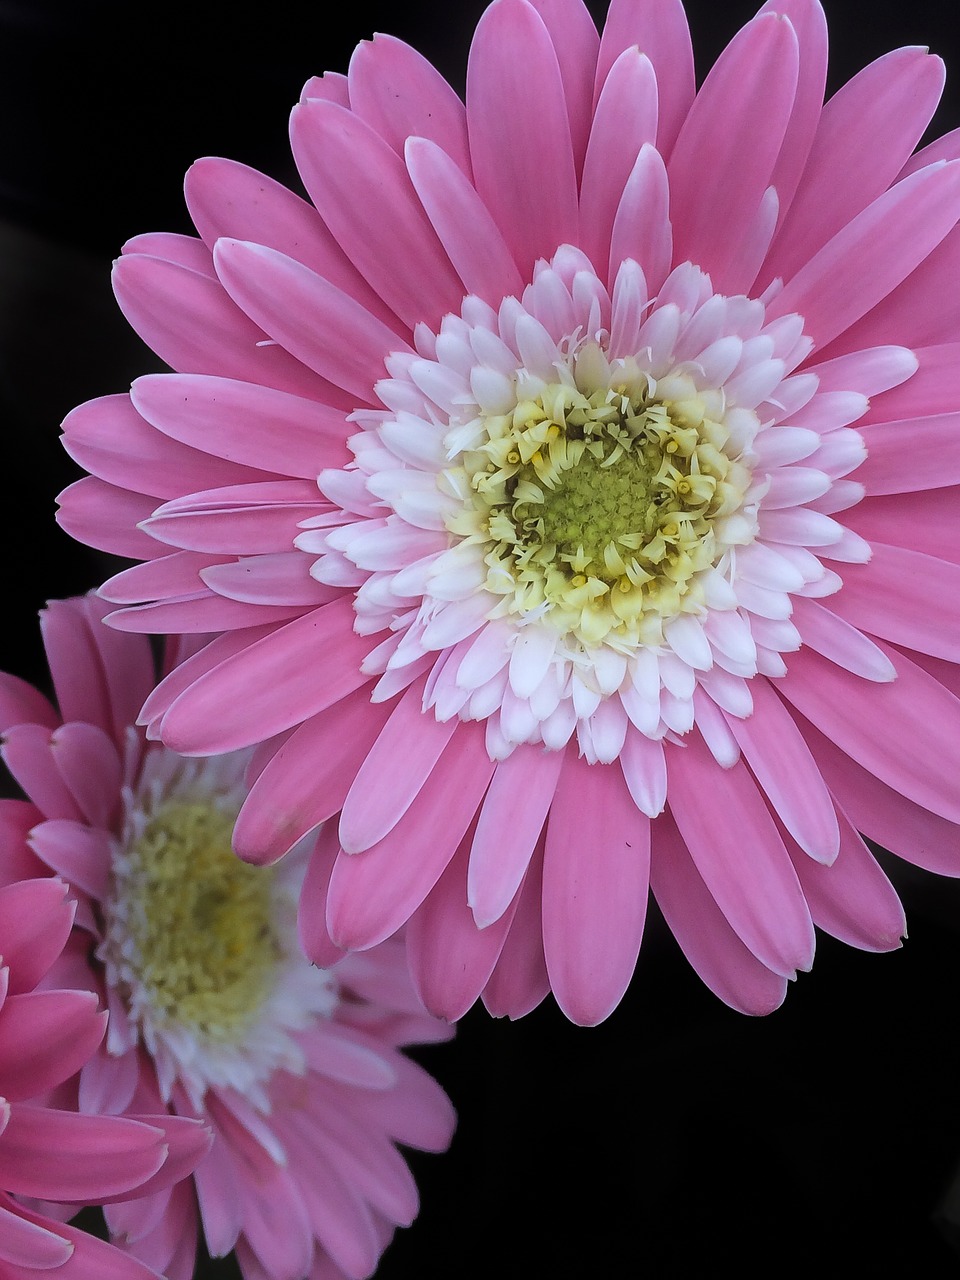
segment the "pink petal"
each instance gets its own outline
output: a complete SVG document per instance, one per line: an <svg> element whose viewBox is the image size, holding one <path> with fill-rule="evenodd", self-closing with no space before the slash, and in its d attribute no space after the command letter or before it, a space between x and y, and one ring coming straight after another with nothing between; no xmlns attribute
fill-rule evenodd
<svg viewBox="0 0 960 1280"><path fill-rule="evenodd" d="M657 75L660 102L657 146L662 155L668 157L693 102L695 93L694 57L686 16L681 0L651 0L639 5L633 0L611 0L602 34L598 60L594 100L596 101L612 66L625 49L636 46L649 58Z"/></svg>
<svg viewBox="0 0 960 1280"><path fill-rule="evenodd" d="M211 252L220 237L255 242L294 258L345 292L387 324L401 332L402 325L346 257L315 209L306 201L270 177L237 162L208 156L195 162L187 173L184 186L189 212Z"/></svg>
<svg viewBox="0 0 960 1280"><path fill-rule="evenodd" d="M103 1038L107 1014L98 1014L98 997L94 992L47 990L7 996L0 1013L0 1087L6 1100L12 1104L40 1096L69 1078L93 1055Z"/></svg>
<svg viewBox="0 0 960 1280"><path fill-rule="evenodd" d="M160 1167L166 1154L162 1131L124 1118L89 1116L21 1104L14 1107L0 1143L0 1183L15 1194L55 1200L78 1201L102 1200L140 1185Z"/></svg>
<svg viewBox="0 0 960 1280"><path fill-rule="evenodd" d="M799 969L808 970L813 961L814 931L797 879L771 815L743 762L723 771L697 739L687 738L686 745L667 751L669 808L701 877L731 926L758 959L776 973L789 978Z"/></svg>
<svg viewBox="0 0 960 1280"><path fill-rule="evenodd" d="M352 429L343 412L271 388L198 374L163 374L140 377L132 384L131 399L144 418L166 435L216 455L285 476L313 479L325 467L340 467L351 457L344 444Z"/></svg>
<svg viewBox="0 0 960 1280"><path fill-rule="evenodd" d="M360 767L344 802L339 827L341 844L345 853L358 853L380 842L394 829L426 782L431 772L444 755L460 722L457 718L440 723L431 712L423 710L423 680L417 680L400 699Z"/></svg>
<svg viewBox="0 0 960 1280"><path fill-rule="evenodd" d="M194 488L201 489L270 479L269 474L219 459L171 440L151 428L135 409L127 395L115 395L82 404L68 415L63 424L63 445L67 452L80 466L108 483L165 499L179 496L183 491L185 475Z"/></svg>
<svg viewBox="0 0 960 1280"><path fill-rule="evenodd" d="M276 605L247 604L225 599L205 590L193 596L143 605L134 609L118 610L107 616L109 625L119 631L130 633L148 633L179 632L192 635L244 628L269 620L275 623L283 622L303 612L302 604Z"/></svg>
<svg viewBox="0 0 960 1280"><path fill-rule="evenodd" d="M105 674L84 609L77 600L53 600L41 611L40 622L46 654L61 714L64 720L84 721L108 732L112 726Z"/></svg>
<svg viewBox="0 0 960 1280"><path fill-rule="evenodd" d="M50 819L33 829L30 835L30 845L40 858L55 872L71 884L96 900L102 900L109 891L111 862L113 854L112 837L108 831L92 828L85 823L63 819ZM5 941L3 955L8 956L8 948Z"/></svg>
<svg viewBox="0 0 960 1280"><path fill-rule="evenodd" d="M869 564L845 567L843 589L829 601L831 610L855 626L894 642L954 662L960 661L960 566L917 552L872 542L873 554Z"/></svg>
<svg viewBox="0 0 960 1280"><path fill-rule="evenodd" d="M504 296L520 296L523 284L522 279L501 231L475 189L450 157L432 142L417 136L407 139L405 158L409 176L429 220L467 293L474 294L496 307Z"/></svg>
<svg viewBox="0 0 960 1280"><path fill-rule="evenodd" d="M402 157L406 138L418 136L432 140L454 161L467 178L472 176L464 107L456 93L431 63L412 47L392 36L375 33L371 40L359 43L351 57L348 76L350 108Z"/></svg>
<svg viewBox="0 0 960 1280"><path fill-rule="evenodd" d="M788 675L777 684L778 692L847 754L895 791L953 822L960 822L960 799L951 778L944 776L943 761L952 758L960 740L960 701L904 656L880 644L898 672L895 682L880 684L862 682L805 648L790 657ZM840 799L851 810L847 796Z"/></svg>
<svg viewBox="0 0 960 1280"><path fill-rule="evenodd" d="M59 775L51 751L51 732L38 725L23 725L10 728L5 735L0 755L12 775L33 803L48 817L57 817L83 821L83 815L74 797Z"/></svg>
<svg viewBox="0 0 960 1280"><path fill-rule="evenodd" d="M561 243L577 244L578 217L576 175L564 88L555 48L545 25L533 7L522 0L496 0L480 17L473 39L467 70L467 118L476 189L493 215L509 245L522 275L529 279L537 258L550 258ZM533 174L546 175L547 186L530 179Z"/></svg>
<svg viewBox="0 0 960 1280"><path fill-rule="evenodd" d="M580 177L590 127L599 38L593 18L582 0L531 0L549 33L555 49L567 105L576 172Z"/></svg>
<svg viewBox="0 0 960 1280"><path fill-rule="evenodd" d="M841 619L832 610L833 596L830 609L814 600L796 596L793 600L792 620L800 633L803 643L847 671L872 681L886 682L895 678L895 671L885 654L857 629Z"/></svg>
<svg viewBox="0 0 960 1280"><path fill-rule="evenodd" d="M61 720L48 699L31 685L19 677L0 671L0 734L13 725L29 723L38 724L50 729L55 729Z"/></svg>
<svg viewBox="0 0 960 1280"><path fill-rule="evenodd" d="M120 306L129 323L160 358L178 372L198 372L252 382L350 408L348 398L306 368L275 344L260 345L268 336L237 308L218 282L196 272L149 257L135 255L119 259L114 268L114 289Z"/></svg>
<svg viewBox="0 0 960 1280"><path fill-rule="evenodd" d="M752 771L776 813L801 848L816 861L829 865L835 860L840 848L840 833L837 816L828 790L800 731L767 681L757 679L751 682L754 711L747 720L727 715L726 720Z"/></svg>
<svg viewBox="0 0 960 1280"><path fill-rule="evenodd" d="M787 844L815 924L849 945L871 951L888 951L898 948L906 932L906 922L902 906L895 890L843 812L839 813L841 833L840 854L829 869L809 859L788 840Z"/></svg>
<svg viewBox="0 0 960 1280"><path fill-rule="evenodd" d="M658 109L658 89L655 73L648 58L634 48L624 51L612 68L599 97L584 161L580 200L581 247L600 271L610 258L610 239L618 206L641 148L646 143L653 144L656 137Z"/></svg>
<svg viewBox="0 0 960 1280"><path fill-rule="evenodd" d="M150 559L163 553L163 546L136 526L150 516L156 504L156 499L109 485L95 477L87 476L68 486L57 495L59 509L55 517L62 529L77 541L118 556L131 559Z"/></svg>
<svg viewBox="0 0 960 1280"><path fill-rule="evenodd" d="M60 726L51 737L52 757L59 773L77 802L85 819L93 826L107 828L119 809L122 780L122 766L117 749L112 739L95 725L75 722Z"/></svg>
<svg viewBox="0 0 960 1280"><path fill-rule="evenodd" d="M5 1264L11 1264L18 1268L22 1267L32 1275L52 1269L61 1269L74 1252L73 1244L56 1231L60 1224L51 1221L44 1225L21 1216L4 1203L0 1201L0 1264L6 1272Z"/></svg>
<svg viewBox="0 0 960 1280"><path fill-rule="evenodd" d="M670 269L673 255L673 234L669 208L669 185L665 167L659 152L649 145L643 145L626 184L615 217L610 244L609 275L613 278L620 263L632 258L642 268L647 285L652 291L660 288Z"/></svg>
<svg viewBox="0 0 960 1280"><path fill-rule="evenodd" d="M803 177L764 271L765 281L779 276L788 281L835 235L888 189L929 123L943 89L944 69L942 61L917 48L903 48L880 57L843 86L824 108ZM876 139L883 138L883 146L876 146Z"/></svg>
<svg viewBox="0 0 960 1280"><path fill-rule="evenodd" d="M659 907L690 964L710 990L728 1005L742 1013L764 1015L779 1007L786 994L787 980L764 965L744 944L731 927L704 883L670 814L665 812L652 826L651 887Z"/></svg>
<svg viewBox="0 0 960 1280"><path fill-rule="evenodd" d="M9 970L8 991L11 996L34 989L58 958L69 936L74 917L75 904L67 900L67 886L53 877L41 879L26 879L0 886L0 937L2 941L2 962ZM1 1088L7 1097L5 1080ZM4 839L5 856L8 846Z"/></svg>
<svg viewBox="0 0 960 1280"><path fill-rule="evenodd" d="M248 861L273 862L315 826L332 818L341 808L363 762L393 708L388 704L370 704L368 688L362 687L306 721L284 743L254 783L239 814L234 833L234 849Z"/></svg>
<svg viewBox="0 0 960 1280"><path fill-rule="evenodd" d="M335 824L329 822L320 830L312 852L300 894L298 909L298 938L304 953L312 963L320 968L328 968L344 957L344 952L332 942L326 924L326 902L330 877L340 851L339 838Z"/></svg>
<svg viewBox="0 0 960 1280"><path fill-rule="evenodd" d="M649 866L649 820L636 809L616 766L590 765L568 751L548 819L543 874L543 939L547 969L555 998L566 1015L578 1025L596 1025L612 1012L625 992L636 965L646 913Z"/></svg>
<svg viewBox="0 0 960 1280"><path fill-rule="evenodd" d="M164 717L162 729L164 743L182 754L217 753L244 747L300 722L330 706L367 681L359 670L370 644L368 639L357 637L352 629L353 609L345 597L282 625L204 674L177 698Z"/></svg>
<svg viewBox="0 0 960 1280"><path fill-rule="evenodd" d="M934 557L960 564L960 548L955 537L956 507L960 486L914 494L882 496L865 500L854 508L843 513L844 524L871 543L875 541L907 547Z"/></svg>
<svg viewBox="0 0 960 1280"><path fill-rule="evenodd" d="M120 571L101 585L98 595L114 604L135 604L140 601L159 600L198 594L203 590L203 583L199 576L199 569L218 563L221 554L214 552L206 553L179 551Z"/></svg>
<svg viewBox="0 0 960 1280"><path fill-rule="evenodd" d="M390 308L411 328L420 321L435 327L444 313L459 307L463 290L417 199L400 157L359 117L329 102L309 101L294 108L291 120L291 143L300 174L320 214L349 259Z"/></svg>
<svg viewBox="0 0 960 1280"><path fill-rule="evenodd" d="M522 744L505 760L498 764L482 807L470 856L466 897L478 927L483 929L500 918L513 900L525 874L554 797L564 754Z"/></svg>
<svg viewBox="0 0 960 1280"><path fill-rule="evenodd" d="M141 526L170 545L197 551L220 551L227 555L267 553L292 549L302 521L317 514L319 498L315 486L304 480L280 480L267 483L245 485L193 493L158 507Z"/></svg>
<svg viewBox="0 0 960 1280"><path fill-rule="evenodd" d="M139 233L125 241L121 248L122 254L139 254L156 257L215 278L210 250L198 237L166 232Z"/></svg>
<svg viewBox="0 0 960 1280"><path fill-rule="evenodd" d="M473 819L494 769L485 749L483 728L472 724L461 724L448 749L403 817L386 838L361 854L340 856L333 871L328 897L327 920L334 943L349 949L365 949L386 939L410 917L442 874Z"/></svg>
<svg viewBox="0 0 960 1280"><path fill-rule="evenodd" d="M492 1016L516 1019L524 1016L538 1006L550 991L550 983L544 956L542 936L542 880L543 836L522 883L512 923L497 964L482 994L483 1004Z"/></svg>
<svg viewBox="0 0 960 1280"><path fill-rule="evenodd" d="M901 422L886 422L877 426L857 427L867 450L867 458L856 471L856 480L864 485L868 495L877 495L926 490L960 483L960 413L953 412Z"/></svg>
<svg viewBox="0 0 960 1280"><path fill-rule="evenodd" d="M797 84L799 57L796 35L789 21L769 13L752 21L734 38L709 73L683 125L668 166L676 259L689 259L708 271L717 291L736 291L737 282L730 280L730 265L740 240L750 226L770 181L793 107ZM705 167L703 157L710 156L710 163Z"/></svg>
<svg viewBox="0 0 960 1280"><path fill-rule="evenodd" d="M349 296L295 260L261 245L221 238L215 250L215 263L223 286L244 311L303 364L342 389L353 400L368 404L373 402L373 384L385 374L384 358L393 350L409 350L396 334Z"/></svg>
<svg viewBox="0 0 960 1280"><path fill-rule="evenodd" d="M67 1266L70 1280L156 1280L156 1273L117 1248L91 1235L85 1230L46 1219L17 1204L17 1212L27 1221L52 1230L69 1242L73 1251ZM11 1280L37 1280L35 1269L31 1267L22 1273L11 1271Z"/></svg>
<svg viewBox="0 0 960 1280"><path fill-rule="evenodd" d="M420 998L432 1014L454 1023L474 1004L490 977L513 919L513 912L508 909L490 927L478 928L467 902L467 871L472 830L468 832L460 848L411 919L406 933L411 971Z"/></svg>
<svg viewBox="0 0 960 1280"><path fill-rule="evenodd" d="M960 162L928 168L894 186L839 231L786 285L767 307L768 321L797 311L804 316L804 329L820 349L859 319L876 303L887 296L922 262L951 230L960 215ZM911 226L910 237L903 236L903 225Z"/></svg>
<svg viewBox="0 0 960 1280"><path fill-rule="evenodd" d="M269 606L314 606L329 603L340 594L340 590L317 581L310 573L311 561L308 556L298 551L243 557L233 562L210 565L200 571L201 580L219 595L231 600Z"/></svg>
<svg viewBox="0 0 960 1280"><path fill-rule="evenodd" d="M960 392L960 342L950 342L918 349L912 353L917 363L913 376L900 380L882 394L876 396L866 388L860 388L868 395L872 395L870 408L863 421L864 425L912 420L954 412ZM854 355L842 358L849 361L858 357Z"/></svg>

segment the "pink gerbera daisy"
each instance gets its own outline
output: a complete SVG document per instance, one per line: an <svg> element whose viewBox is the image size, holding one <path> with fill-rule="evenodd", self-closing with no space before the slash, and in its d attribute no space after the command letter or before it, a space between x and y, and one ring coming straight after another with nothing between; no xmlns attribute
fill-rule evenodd
<svg viewBox="0 0 960 1280"><path fill-rule="evenodd" d="M78 1203L118 1202L130 1196L154 1196L189 1173L208 1150L210 1134L198 1121L168 1117L162 1107L143 1108L156 1113L141 1118L87 1115L56 1105L58 1089L99 1051L107 1019L93 992L55 988L46 981L69 937L76 905L67 900L67 886L24 849L18 856L15 833L21 834L34 815L23 801L0 801L4 854L0 907L0 937L3 963L0 969L0 1277L11 1280L43 1275L51 1280L148 1280L156 1274L140 1262L84 1232L37 1212L19 1198L63 1200ZM0 699L8 711L4 687Z"/></svg>
<svg viewBox="0 0 960 1280"><path fill-rule="evenodd" d="M77 1071L79 1116L68 1116L91 1144L118 1129L138 1169L146 1161L156 1162L157 1130L97 1114L161 1113L168 1124L213 1131L212 1145L192 1174L196 1159L152 1195L105 1209L110 1232L132 1256L173 1280L192 1276L200 1224L211 1255L235 1251L245 1280L358 1280L371 1274L396 1225L412 1222L418 1207L416 1185L394 1143L442 1151L453 1133L453 1108L433 1079L399 1051L401 1045L447 1039L452 1029L426 1014L411 986L402 938L321 971L305 960L297 941L296 910L306 851L296 850L277 868L250 867L234 857L230 845L250 752L190 761L159 745L147 746L130 721L152 684L152 658L146 637L115 635L100 625L105 606L91 598L51 603L42 627L61 714L34 690L9 676L0 681L4 761L30 797L18 830L0 852L5 863L33 855L68 881L78 901L76 924L51 976L68 990L36 997L62 1013L57 1045L71 1045L57 1079ZM76 1142L63 1182L30 1178L16 1190L50 1199L81 1198L72 1190L78 1177L99 1202L117 1188L98 1182L95 1163L78 1171ZM75 1035L78 1011L92 1019L97 1034ZM30 1057L18 1064L18 1079L36 1076L37 1063ZM0 1008L0 1069L6 1071L5 1028ZM98 996L109 1012L106 1039L96 1009ZM71 922L69 911L56 939L59 952ZM0 1134L0 1186L8 1171ZM114 1160L129 1185L136 1175ZM60 881L39 882L51 896Z"/></svg>
<svg viewBox="0 0 960 1280"><path fill-rule="evenodd" d="M698 91L681 0L613 0L600 37L580 0L497 0L482 14L470 52L465 103L412 48L381 35L357 48L348 72L309 81L291 120L292 149L312 205L256 172L222 159L202 159L187 174L186 199L201 238L154 234L131 240L115 269L116 294L131 324L176 372L138 379L131 394L90 402L66 419L66 449L93 474L63 494L62 525L77 537L143 563L104 585L118 629L221 633L161 684L142 712L150 734L183 754L214 754L265 742L234 836L243 858L271 863L325 820L302 896L302 931L315 956L376 945L409 919L412 963L426 1005L453 1019L481 995L492 1013L521 1015L552 990L570 1019L593 1024L611 1013L629 982L641 942L649 887L690 962L722 1000L751 1013L770 1011L814 954L814 925L868 950L896 948L905 928L899 901L858 831L928 868L955 875L960 793L942 766L960 739L960 556L956 548L960 307L943 282L960 268L960 134L912 155L938 103L944 67L920 48L901 49L868 66L824 106L827 28L817 0L771 1L730 43Z"/></svg>

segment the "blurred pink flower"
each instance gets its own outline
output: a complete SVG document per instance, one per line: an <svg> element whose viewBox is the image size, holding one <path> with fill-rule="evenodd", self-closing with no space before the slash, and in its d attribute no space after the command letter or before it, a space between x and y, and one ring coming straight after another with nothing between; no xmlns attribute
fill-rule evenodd
<svg viewBox="0 0 960 1280"><path fill-rule="evenodd" d="M25 1057L4 1034L11 1000L0 1011L0 1085L46 1087L79 1070L73 1091L80 1114L63 1116L68 1158L31 1143L27 1120L8 1169L7 1135L21 1132L10 1123L0 1139L0 1185L45 1199L102 1200L151 1174L162 1158L158 1131L114 1116L158 1112L171 1130L200 1128L211 1148L142 1198L105 1206L106 1221L118 1245L169 1280L189 1280L195 1264L199 1223L212 1256L235 1251L246 1280L356 1280L371 1275L397 1224L409 1225L419 1208L415 1182L395 1143L438 1151L449 1145L455 1117L444 1092L399 1046L448 1039L452 1028L427 1015L412 989L401 937L323 971L306 961L297 942L296 908L306 851L295 851L278 869L250 868L233 855L229 839L242 796L249 751L194 762L145 741L131 722L153 682L153 661L146 637L117 635L99 624L106 607L91 597L51 603L41 619L59 713L33 687L0 674L0 728L5 762L30 799L7 817L0 866L32 859L67 880L78 901L73 931L60 880L30 882L29 890L48 914L56 905L62 914L45 930L51 979L68 990L36 994L33 1022L56 1031L55 1053ZM26 890L16 885L0 892L0 926L12 915L2 895ZM109 1012L105 1041L97 1009L98 999ZM101 1146L96 1161L76 1162ZM130 1260L131 1275L147 1274Z"/></svg>
<svg viewBox="0 0 960 1280"><path fill-rule="evenodd" d="M35 815L20 801L0 801L0 821L7 851L0 885L0 938L4 965L0 968L0 1276L15 1280L36 1274L53 1280L147 1280L156 1273L97 1238L32 1209L15 1197L74 1202L74 1211L79 1204L113 1202L119 1212L121 1201L130 1196L159 1194L193 1169L210 1145L210 1132L196 1120L168 1117L162 1106L143 1118L83 1115L56 1105L56 1091L98 1053L108 1015L99 1011L93 991L58 989L45 983L71 933L75 904L67 901L67 886L27 853L6 841Z"/></svg>
<svg viewBox="0 0 960 1280"><path fill-rule="evenodd" d="M731 42L696 93L691 45L680 0L613 0L600 37L580 0L495 0L481 16L468 61L466 105L414 49L383 35L358 47L347 74L310 80L291 120L292 151L315 208L259 173L223 159L202 159L187 174L186 199L201 238L159 234L132 239L115 269L116 296L133 327L176 372L137 379L131 393L82 405L65 421L65 447L91 473L64 493L60 521L74 536L143 563L104 585L118 629L222 633L165 680L143 709L149 733L183 754L217 754L265 741L234 839L243 858L270 863L328 818L305 881L301 929L315 958L376 945L409 919L412 967L427 1007L455 1019L480 995L492 1013L521 1016L552 990L570 1019L594 1024L615 1008L635 969L650 888L690 963L723 1001L752 1014L772 1010L814 954L814 925L867 950L897 948L905 926L898 898L857 831L927 868L956 875L960 795L947 762L960 743L960 552L956 549L960 304L945 283L960 270L960 133L912 154L938 105L944 66L918 47L879 58L823 105L828 35L817 0L772 0Z"/></svg>

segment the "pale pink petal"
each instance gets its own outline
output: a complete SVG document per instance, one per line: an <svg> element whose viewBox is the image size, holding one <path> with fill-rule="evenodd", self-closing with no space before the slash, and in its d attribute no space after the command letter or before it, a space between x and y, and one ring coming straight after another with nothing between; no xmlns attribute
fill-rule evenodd
<svg viewBox="0 0 960 1280"><path fill-rule="evenodd" d="M650 846L649 821L635 806L616 766L589 764L568 752L548 819L543 874L543 932L546 963L554 995L566 1016L579 1025L595 1025L607 1017L621 1000L636 966L646 913ZM600 857L590 856L595 850L603 850Z"/></svg>
<svg viewBox="0 0 960 1280"><path fill-rule="evenodd" d="M318 211L349 259L389 307L411 328L419 322L436 325L444 313L457 307L462 298L462 287L417 199L402 160L378 134L355 115L331 103L310 100L295 107L291 119L291 143L299 171Z"/></svg>
<svg viewBox="0 0 960 1280"><path fill-rule="evenodd" d="M203 553L181 551L123 569L100 586L99 595L104 599L116 604L134 604L143 600L157 600L196 594L202 591L203 583L199 576L199 569L218 562L219 554L212 552Z"/></svg>
<svg viewBox="0 0 960 1280"><path fill-rule="evenodd" d="M482 994L483 1004L493 1017L521 1018L538 1006L550 991L550 981L545 962L542 937L542 879L543 839L542 837L520 888L519 897L512 924L501 952L500 958Z"/></svg>
<svg viewBox="0 0 960 1280"><path fill-rule="evenodd" d="M744 763L723 771L698 741L689 739L685 746L668 751L669 808L701 876L731 926L758 959L776 973L788 978L812 965L814 946L813 928L800 887L772 817ZM717 821L710 807L690 801L707 793L718 796L723 821ZM743 847L751 848L750 863L744 865Z"/></svg>
<svg viewBox="0 0 960 1280"><path fill-rule="evenodd" d="M822 606L814 600L795 597L792 619L800 633L804 644L844 669L869 680L885 682L895 678L895 670L886 655L869 639L853 626L838 617L832 607L835 598L831 598L831 607Z"/></svg>
<svg viewBox="0 0 960 1280"><path fill-rule="evenodd" d="M670 814L665 812L652 826L651 888L660 909L690 964L711 991L732 1008L747 1014L764 1015L779 1007L786 995L787 979L763 965L734 932L702 879Z"/></svg>
<svg viewBox="0 0 960 1280"><path fill-rule="evenodd" d="M921 491L960 483L960 413L954 412L902 422L885 422L877 426L866 426L859 430L868 455L856 473L856 480L864 485L868 495L897 494L910 491Z"/></svg>
<svg viewBox="0 0 960 1280"><path fill-rule="evenodd" d="M280 605L313 606L329 603L339 595L339 590L317 581L309 573L311 562L309 557L297 551L242 557L237 561L207 566L199 571L202 582L219 595L234 600L261 605Z"/></svg>
<svg viewBox="0 0 960 1280"><path fill-rule="evenodd" d="M598 98L611 68L624 50L635 46L649 58L657 74L660 102L657 146L662 155L668 157L694 99L695 91L694 58L686 16L681 0L650 0L640 5L633 0L611 0L602 34L598 60L594 101Z"/></svg>
<svg viewBox="0 0 960 1280"><path fill-rule="evenodd" d="M548 30L556 52L566 100L577 175L581 174L590 126L599 42L599 36L593 19L583 0L530 0Z"/></svg>
<svg viewBox="0 0 960 1280"><path fill-rule="evenodd" d="M409 917L431 889L454 854L476 812L494 768L486 752L482 727L461 724L450 746L403 817L385 839L359 855L341 854L334 869L328 894L327 919L331 937L338 946L363 950L389 937ZM432 831L431 839L423 842L422 831Z"/></svg>
<svg viewBox="0 0 960 1280"><path fill-rule="evenodd" d="M75 886L95 899L103 899L108 889L111 863L113 854L112 838L108 831L91 828L86 823L64 819L51 819L36 827L30 834L30 845L40 858L54 871ZM10 955L5 930L4 957Z"/></svg>
<svg viewBox="0 0 960 1280"><path fill-rule="evenodd" d="M546 27L534 8L523 0L498 0L482 14L473 38L467 72L467 120L476 187L511 248L518 267L528 278L538 257L550 258L560 244L578 242L577 186L567 108L558 57ZM548 180L546 187L529 179L531 174L543 174Z"/></svg>
<svg viewBox="0 0 960 1280"><path fill-rule="evenodd" d="M610 243L609 272L613 278L620 264L629 259L639 263L650 290L657 290L669 272L673 254L673 236L669 205L670 200L667 174L660 152L648 145L643 145L626 184L615 216Z"/></svg>
<svg viewBox="0 0 960 1280"><path fill-rule="evenodd" d="M149 559L164 553L164 546L136 527L151 514L156 505L156 499L109 485L95 477L87 476L71 484L57 495L59 509L56 515L57 522L65 532L79 541L114 555L132 559Z"/></svg>
<svg viewBox="0 0 960 1280"><path fill-rule="evenodd" d="M418 136L432 140L455 162L468 179L472 175L464 107L452 88L428 60L406 43L389 35L375 33L372 40L360 42L351 57L348 75L350 108L402 157L406 138Z"/></svg>
<svg viewBox="0 0 960 1280"><path fill-rule="evenodd" d="M749 227L769 184L793 107L797 84L799 57L796 35L788 20L769 14L756 18L736 36L709 73L682 128L668 165L676 258L692 260L708 272L719 292L729 291L730 266L741 237ZM704 166L703 155L710 155L710 166Z"/></svg>
<svg viewBox="0 0 960 1280"><path fill-rule="evenodd" d="M48 817L63 818L82 821L84 816L73 795L60 776L52 756L50 731L38 725L24 725L11 728L5 734L0 754L9 771L32 802Z"/></svg>

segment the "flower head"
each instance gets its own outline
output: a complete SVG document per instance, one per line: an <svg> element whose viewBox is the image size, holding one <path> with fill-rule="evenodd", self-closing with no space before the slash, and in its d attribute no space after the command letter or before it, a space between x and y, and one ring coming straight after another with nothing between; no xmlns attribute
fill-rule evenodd
<svg viewBox="0 0 960 1280"><path fill-rule="evenodd" d="M200 1224L212 1255L235 1251L247 1280L290 1280L317 1275L356 1280L371 1274L396 1225L410 1223L417 1211L416 1186L394 1142L440 1151L450 1140L453 1118L449 1102L431 1078L398 1050L405 1044L448 1038L451 1029L425 1014L410 984L402 938L323 970L310 965L299 948L295 918L306 850L296 850L276 868L248 867L229 847L251 752L195 761L181 758L125 723L149 689L152 661L145 637L113 637L100 623L105 607L91 598L51 603L44 615L45 639L61 713L11 676L0 680L7 731L3 758L30 798L17 842L3 850L4 860L29 857L66 879L77 898L77 922L51 976L71 990L54 993L66 1014L76 1007L94 1020L97 1035L83 1048L65 1023L62 1043L74 1045L59 1079L79 1070L77 1123L108 1135L114 1126L145 1129L117 1116L156 1112L167 1125L212 1132L212 1146L194 1171L183 1163L158 1193L106 1208L108 1226L125 1251L174 1280L187 1280L193 1273ZM30 1192L59 1200L56 1182ZM96 1015L98 996L110 1014L102 1044L105 1015Z"/></svg>
<svg viewBox="0 0 960 1280"><path fill-rule="evenodd" d="M291 120L292 150L313 206L244 166L209 158L190 169L185 192L200 238L154 235L131 240L115 270L116 293L129 320L176 372L138 379L129 396L90 402L66 419L65 446L93 474L64 493L61 523L78 537L144 562L104 585L119 629L220 633L166 679L142 711L150 735L191 756L262 745L261 770L238 817L233 846L248 860L271 863L327 819L302 893L301 930L316 954L375 946L408 920L414 976L429 1008L456 1018L481 994L493 1013L523 1014L551 989L571 1019L592 1024L615 1008L635 968L650 887L689 961L724 1001L753 1013L776 1007L790 977L813 962L814 924L861 948L896 948L905 927L899 902L858 831L922 865L952 874L960 798L940 766L959 736L955 445L957 310L942 283L960 255L960 147L954 134L913 156L942 91L943 64L920 49L900 49L866 68L824 106L827 25L817 0L770 2L731 42L698 91L680 0L614 0L599 36L580 0L494 0L480 19L469 57L466 105L415 51L386 36L358 47L347 74L310 80Z"/></svg>

